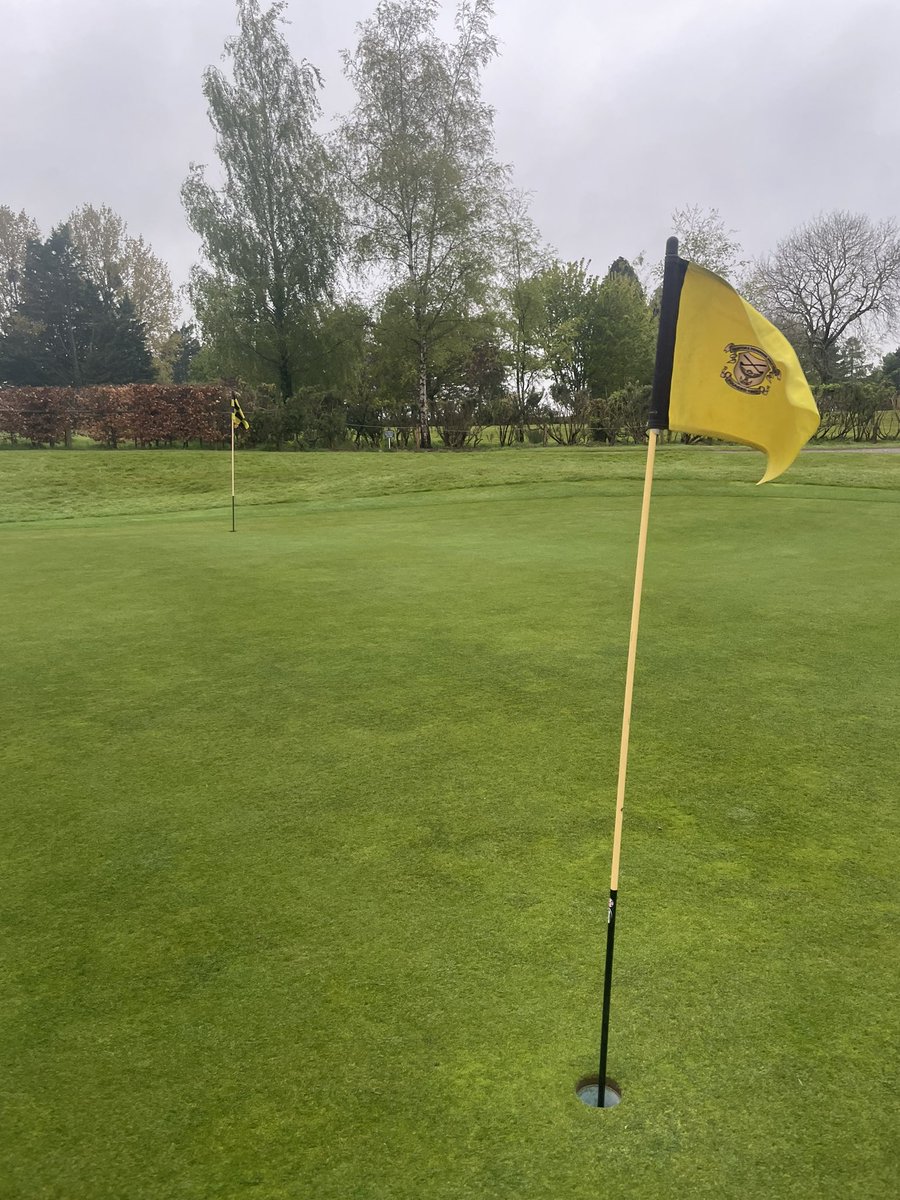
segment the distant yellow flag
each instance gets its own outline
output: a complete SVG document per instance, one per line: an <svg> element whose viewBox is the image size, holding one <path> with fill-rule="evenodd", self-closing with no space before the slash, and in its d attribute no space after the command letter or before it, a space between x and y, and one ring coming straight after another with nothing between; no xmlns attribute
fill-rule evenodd
<svg viewBox="0 0 900 1200"><path fill-rule="evenodd" d="M771 481L787 469L819 425L819 412L793 348L781 332L734 291L724 279L694 264L678 260L683 272L678 307L668 411L668 429L735 441L760 449L768 455L767 470L761 482Z"/></svg>
<svg viewBox="0 0 900 1200"><path fill-rule="evenodd" d="M236 397L232 396L231 403L231 413L232 425L234 429L242 428L249 431L250 426Z"/></svg>

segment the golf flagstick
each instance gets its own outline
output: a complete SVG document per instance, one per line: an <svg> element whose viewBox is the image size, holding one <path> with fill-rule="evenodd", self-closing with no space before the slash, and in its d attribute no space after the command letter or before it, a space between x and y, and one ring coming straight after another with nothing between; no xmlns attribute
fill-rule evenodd
<svg viewBox="0 0 900 1200"><path fill-rule="evenodd" d="M784 472L819 426L820 414L795 352L783 334L718 275L679 257L677 237L667 240L649 421L649 442L641 520L627 670L611 876L597 1105L605 1108L609 1014L623 809L638 625L654 455L659 432L667 429L744 444L765 451L768 460L762 484ZM766 402L748 405L734 393L743 393Z"/></svg>
<svg viewBox="0 0 900 1200"><path fill-rule="evenodd" d="M231 499L232 521L232 532L235 532L235 425L234 398L232 395L232 403L230 415L231 435Z"/></svg>
<svg viewBox="0 0 900 1200"><path fill-rule="evenodd" d="M640 524L626 678L617 788L616 812L612 856L602 1008L597 1107L606 1107L606 1070L619 868L636 652L655 451L659 433L668 427L668 404L671 388L680 288L680 272L677 237L667 241L649 422L648 446Z"/></svg>
<svg viewBox="0 0 900 1200"><path fill-rule="evenodd" d="M619 869L632 702L638 632L654 462L658 431L652 428L648 435L648 450L646 463L634 587L626 676L623 718L620 748L607 927L607 938L604 977L597 1107L605 1107L607 1052Z"/></svg>

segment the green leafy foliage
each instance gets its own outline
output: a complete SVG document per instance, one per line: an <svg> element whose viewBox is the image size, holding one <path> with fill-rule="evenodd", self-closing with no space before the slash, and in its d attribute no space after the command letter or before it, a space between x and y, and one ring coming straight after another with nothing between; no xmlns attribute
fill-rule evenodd
<svg viewBox="0 0 900 1200"><path fill-rule="evenodd" d="M854 441L876 442L887 436L887 431L896 436L892 411L896 395L891 384L883 379L849 380L818 386L815 390L816 402L820 412L821 420L816 436L820 440L846 439Z"/></svg>
<svg viewBox="0 0 900 1200"><path fill-rule="evenodd" d="M589 385L594 396L607 396L632 381L642 384L651 381L655 359L656 323L646 303L639 283L623 274L607 276L597 291L593 323L593 336L590 354Z"/></svg>
<svg viewBox="0 0 900 1200"><path fill-rule="evenodd" d="M584 404L592 398L604 397L632 382L643 384L652 378L656 332L655 321L638 282L622 272L610 272L602 282L589 272L587 262L554 264L538 277L543 297L542 342L548 368L553 380L553 401L581 411L576 422L582 433L589 415Z"/></svg>
<svg viewBox="0 0 900 1200"><path fill-rule="evenodd" d="M552 261L549 251L541 246L538 231L528 211L527 196L512 189L503 198L498 227L498 267L499 275L497 325L511 384L508 396L496 399L495 406L501 431L501 445L509 438L521 443L524 439L526 425L535 418L545 387L546 358L541 342L541 333L546 318L543 291L539 274Z"/></svg>
<svg viewBox="0 0 900 1200"><path fill-rule="evenodd" d="M144 329L148 344L153 354L158 356L175 323L176 307L173 285L168 268L142 238L129 235L126 222L106 204L97 208L86 203L69 215L66 223L84 273L105 300L122 303L127 299Z"/></svg>
<svg viewBox="0 0 900 1200"><path fill-rule="evenodd" d="M204 75L204 90L225 180L219 189L206 179L203 166L194 165L181 193L188 221L201 238L206 265L194 269L190 292L205 341L205 370L277 385L283 399L291 396L315 355L319 306L332 289L341 241L341 218L329 158L314 125L319 113L320 76L312 64L295 62L279 26L286 6L282 0L264 10L257 0L238 0L239 34L226 43L225 53L232 67L232 79L214 67Z"/></svg>
<svg viewBox="0 0 900 1200"><path fill-rule="evenodd" d="M650 408L651 386L631 384L605 397L601 397L594 401L591 423L591 436L593 440L613 444L623 440L629 440L639 443L646 439Z"/></svg>
<svg viewBox="0 0 900 1200"><path fill-rule="evenodd" d="M201 346L195 325L188 321L171 332L160 349L156 364L157 375L160 383L185 383L192 377L193 365L201 350Z"/></svg>
<svg viewBox="0 0 900 1200"><path fill-rule="evenodd" d="M298 390L285 401L269 392L258 396L247 438L249 445L279 450L287 448L304 449L336 449L347 440L347 409L341 398L334 393L313 387L306 387Z"/></svg>
<svg viewBox="0 0 900 1200"><path fill-rule="evenodd" d="M346 187L358 232L354 248L360 261L377 265L389 277L391 322L405 324L413 389L408 398L418 406L419 444L429 446L429 380L435 354L484 297L492 271L495 220L504 172L494 159L492 112L481 98L481 72L497 52L497 42L488 25L493 10L489 0L472 0L457 7L455 42L445 42L435 30L440 7L435 0L382 0L372 18L360 24L357 48L344 56L346 73L356 91L356 105L341 126L340 141Z"/></svg>
<svg viewBox="0 0 900 1200"><path fill-rule="evenodd" d="M443 362L439 362L436 368L432 406L444 446L452 449L478 443L481 426L490 422L495 407L504 395L506 373L500 348L482 322L465 329L466 337L457 339L456 347L443 346ZM455 348L456 354L446 352Z"/></svg>
<svg viewBox="0 0 900 1200"><path fill-rule="evenodd" d="M882 361L881 367L884 377L893 388L896 393L900 393L900 346L898 349L885 355Z"/></svg>
<svg viewBox="0 0 900 1200"><path fill-rule="evenodd" d="M542 346L557 398L589 392L594 343L596 331L597 303L600 281L588 271L589 264L583 259L576 262L551 264L539 277L543 300L543 327L541 333Z"/></svg>

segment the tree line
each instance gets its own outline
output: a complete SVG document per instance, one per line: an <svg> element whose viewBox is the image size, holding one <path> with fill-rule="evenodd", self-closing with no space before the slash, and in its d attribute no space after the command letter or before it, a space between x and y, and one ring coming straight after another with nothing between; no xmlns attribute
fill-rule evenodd
<svg viewBox="0 0 900 1200"><path fill-rule="evenodd" d="M494 145L493 114L482 95L482 72L498 52L490 0L460 0L452 37L439 36L439 0L381 0L343 60L356 102L329 133L321 133L322 78L313 63L295 60L283 34L286 1L237 0L237 33L225 43L225 66L207 69L202 86L215 139L218 171L192 164L181 192L186 218L201 240L202 260L192 269L188 292L196 323L177 325L175 297L167 267L108 207L78 209L43 239L29 216L0 206L0 385L83 388L99 385L228 381L248 389L253 441L274 446L378 442L389 427L400 444L430 448L434 429L448 447L472 444L486 425L496 426L501 442L640 439L647 386L653 373L660 270L637 255L596 274L588 261L562 262L544 242ZM896 223L845 212L822 213L785 237L769 255L750 263L717 211L692 205L671 214L683 255L725 276L788 335L819 395L829 436L880 436L890 431L882 418L900 389L900 349L873 362L871 348L896 333L900 306L900 233Z"/></svg>

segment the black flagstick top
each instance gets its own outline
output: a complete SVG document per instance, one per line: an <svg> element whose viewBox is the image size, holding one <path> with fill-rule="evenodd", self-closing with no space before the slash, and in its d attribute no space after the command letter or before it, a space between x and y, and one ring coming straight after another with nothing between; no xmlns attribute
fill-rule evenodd
<svg viewBox="0 0 900 1200"><path fill-rule="evenodd" d="M670 394L675 346L676 329L681 289L687 265L678 255L678 238L671 237L667 240L661 301L655 366L648 428L660 431L668 428Z"/></svg>

